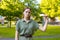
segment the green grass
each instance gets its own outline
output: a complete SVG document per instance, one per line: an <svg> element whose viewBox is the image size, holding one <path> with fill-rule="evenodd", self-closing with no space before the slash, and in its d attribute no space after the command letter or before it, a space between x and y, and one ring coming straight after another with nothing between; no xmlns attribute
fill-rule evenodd
<svg viewBox="0 0 60 40"><path fill-rule="evenodd" d="M60 26L48 26L46 31L44 32L40 31L42 30L37 30L34 35L35 36L47 36L51 35L49 36L54 35L60 35Z"/></svg>
<svg viewBox="0 0 60 40"><path fill-rule="evenodd" d="M13 26L12 28L0 27L0 38L14 38L15 34L15 28Z"/></svg>
<svg viewBox="0 0 60 40"><path fill-rule="evenodd" d="M42 32L41 30L37 30L33 36L47 36L56 35L60 35L60 26L54 26L54 27L49 25L46 31L47 32ZM15 36L15 27L10 28L4 27L0 27L0 38L14 38ZM53 40L59 39L60 39L60 38L43 38L45 39L41 38L36 38L33 40L41 40L39 39L44 40L49 40L47 39L52 40L55 39ZM1 25L0 24L0 26L1 26Z"/></svg>
<svg viewBox="0 0 60 40"><path fill-rule="evenodd" d="M60 40L60 38L35 38L32 40Z"/></svg>

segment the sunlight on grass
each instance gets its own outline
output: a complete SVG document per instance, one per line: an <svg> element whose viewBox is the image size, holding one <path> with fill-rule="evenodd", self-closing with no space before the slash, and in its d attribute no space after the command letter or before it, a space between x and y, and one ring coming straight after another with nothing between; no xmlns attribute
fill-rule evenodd
<svg viewBox="0 0 60 40"><path fill-rule="evenodd" d="M32 40L60 40L60 38L35 38Z"/></svg>
<svg viewBox="0 0 60 40"><path fill-rule="evenodd" d="M37 30L34 35L35 36L44 36L55 35L60 35L60 26L53 26L55 27L51 26L48 26L47 30L44 32L40 31L42 30Z"/></svg>
<svg viewBox="0 0 60 40"><path fill-rule="evenodd" d="M60 26L53 26L55 27L51 26L48 26L47 30L45 31L47 32L42 32L41 30L37 30L33 36L47 36L56 35L60 35ZM14 38L15 36L15 27L8 28L6 27L0 27L0 38Z"/></svg>
<svg viewBox="0 0 60 40"><path fill-rule="evenodd" d="M5 28L0 27L0 38L14 38L15 32L15 28L14 27L10 28L3 27Z"/></svg>

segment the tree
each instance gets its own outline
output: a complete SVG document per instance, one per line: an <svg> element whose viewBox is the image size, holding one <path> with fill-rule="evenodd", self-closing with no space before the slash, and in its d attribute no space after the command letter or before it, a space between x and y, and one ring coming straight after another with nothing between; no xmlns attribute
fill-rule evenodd
<svg viewBox="0 0 60 40"><path fill-rule="evenodd" d="M10 21L10 25L11 25L11 20L15 17L20 17L21 19L22 15L21 17L24 6L23 3L21 3L15 0L2 0L2 2L0 4L0 13L1 15L6 16L7 20L9 20Z"/></svg>
<svg viewBox="0 0 60 40"><path fill-rule="evenodd" d="M39 4L36 3L36 0L24 0L24 2L22 2L19 0L2 0L2 2L0 4L0 11L1 9L0 13L1 15L6 16L7 20L11 21L11 20L15 18L13 17L17 17L22 18L22 13L24 8L26 7L30 7L32 11L33 12L31 12L34 20L38 20L38 18L40 22L40 16L39 15L41 11L40 6L39 8Z"/></svg>
<svg viewBox="0 0 60 40"><path fill-rule="evenodd" d="M55 18L55 17L60 16L60 11L59 13L60 7L59 3L60 5L60 0L42 0L41 4L40 5L42 12L43 12L48 15L51 19L53 19L54 22Z"/></svg>
<svg viewBox="0 0 60 40"><path fill-rule="evenodd" d="M20 0L20 2L22 2L24 6L25 4L25 7L30 7L32 12L31 11L33 19L37 21L40 21L40 16L39 15L41 11L40 6L39 8L39 3L38 5L36 0L23 0L25 1Z"/></svg>

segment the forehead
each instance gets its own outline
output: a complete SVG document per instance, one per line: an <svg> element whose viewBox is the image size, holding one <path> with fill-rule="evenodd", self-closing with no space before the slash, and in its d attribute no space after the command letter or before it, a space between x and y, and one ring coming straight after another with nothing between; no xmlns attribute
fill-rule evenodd
<svg viewBox="0 0 60 40"><path fill-rule="evenodd" d="M30 9L25 9L25 11L30 11Z"/></svg>

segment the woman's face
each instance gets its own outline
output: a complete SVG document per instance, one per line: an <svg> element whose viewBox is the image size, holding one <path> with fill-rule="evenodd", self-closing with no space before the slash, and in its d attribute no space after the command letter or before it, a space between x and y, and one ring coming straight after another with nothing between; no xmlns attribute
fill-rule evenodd
<svg viewBox="0 0 60 40"><path fill-rule="evenodd" d="M25 9L24 13L23 11L24 17L29 18L31 14L30 11L31 13L30 9Z"/></svg>

